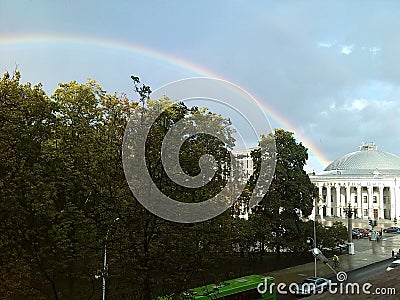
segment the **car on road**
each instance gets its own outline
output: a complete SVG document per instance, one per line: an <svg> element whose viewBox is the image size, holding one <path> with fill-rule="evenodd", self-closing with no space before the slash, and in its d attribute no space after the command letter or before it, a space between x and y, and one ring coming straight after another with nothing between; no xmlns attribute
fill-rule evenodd
<svg viewBox="0 0 400 300"><path fill-rule="evenodd" d="M352 231L352 235L353 239L358 239L363 237L363 234L358 231L359 230L353 229Z"/></svg>
<svg viewBox="0 0 400 300"><path fill-rule="evenodd" d="M370 232L362 228L354 228L354 230L356 230L362 234L364 238L365 237L368 237L370 234Z"/></svg>
<svg viewBox="0 0 400 300"><path fill-rule="evenodd" d="M384 231L382 232L387 233L400 233L400 228L398 227L389 227L382 230Z"/></svg>
<svg viewBox="0 0 400 300"><path fill-rule="evenodd" d="M295 290L295 295L304 296L308 296L314 294L322 293L327 290L328 290L330 285L331 285L331 280L329 279L324 278L320 277L308 277L302 282L297 284L297 286Z"/></svg>
<svg viewBox="0 0 400 300"><path fill-rule="evenodd" d="M386 269L386 271L389 271L394 269L395 268L399 267L400 265L400 260L394 260Z"/></svg>

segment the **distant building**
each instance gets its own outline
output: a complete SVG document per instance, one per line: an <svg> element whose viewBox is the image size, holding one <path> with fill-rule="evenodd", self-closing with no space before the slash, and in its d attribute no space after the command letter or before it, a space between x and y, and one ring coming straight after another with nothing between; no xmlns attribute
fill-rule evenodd
<svg viewBox="0 0 400 300"><path fill-rule="evenodd" d="M244 149L232 150L232 154L237 160L238 166L238 170L240 173L239 177L239 181L243 182L247 182L250 177L254 172L253 165L253 161L251 155L251 151L258 149L258 147L254 147L252 148ZM239 211L238 217L241 218L247 219L250 212L247 203L240 202L238 207Z"/></svg>
<svg viewBox="0 0 400 300"><path fill-rule="evenodd" d="M240 169L242 173L241 177L246 180L252 175L254 171L253 168L253 161L251 156L251 152L254 150L258 149L258 147L253 147L253 148L234 150L232 150L232 154L238 161L239 165L239 169Z"/></svg>
<svg viewBox="0 0 400 300"><path fill-rule="evenodd" d="M396 221L400 218L400 157L387 152L379 151L374 143L363 143L357 151L346 154L330 163L321 173L310 175L310 179L319 188L319 195L317 217L346 217L345 210L350 203L356 218L371 219L384 219Z"/></svg>

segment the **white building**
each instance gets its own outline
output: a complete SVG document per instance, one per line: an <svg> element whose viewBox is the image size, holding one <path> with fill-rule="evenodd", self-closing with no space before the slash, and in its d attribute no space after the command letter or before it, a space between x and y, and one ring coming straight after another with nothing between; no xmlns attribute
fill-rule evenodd
<svg viewBox="0 0 400 300"><path fill-rule="evenodd" d="M356 218L371 219L385 219L394 221L400 218L400 157L390 153L377 150L377 146L373 143L368 143L360 146L359 150L354 152L349 153L335 160L327 166L325 170L318 174L314 174L310 175L310 179L319 188L318 214L320 218L329 217L346 217L345 210L349 204L354 211Z"/></svg>
<svg viewBox="0 0 400 300"><path fill-rule="evenodd" d="M247 149L232 150L232 154L238 161L238 165L239 163L238 169L241 170L241 175L240 177L244 180L248 181L247 180L253 173L254 172L253 167L253 161L251 156L251 152L254 150L258 149L258 147L255 147Z"/></svg>
<svg viewBox="0 0 400 300"><path fill-rule="evenodd" d="M232 154L237 160L238 165L237 168L239 173L238 180L242 183L247 182L250 177L254 172L253 165L253 161L251 156L251 152L259 147L254 147L252 148L244 149L232 150ZM243 218L247 220L249 215L249 206L245 203L239 203L239 213L238 217Z"/></svg>

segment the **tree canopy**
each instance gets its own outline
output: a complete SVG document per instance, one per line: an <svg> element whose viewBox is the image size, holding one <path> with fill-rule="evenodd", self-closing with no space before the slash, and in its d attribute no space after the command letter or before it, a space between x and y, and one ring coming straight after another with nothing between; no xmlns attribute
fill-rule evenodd
<svg viewBox="0 0 400 300"><path fill-rule="evenodd" d="M0 267L0 297L10 299L21 297L40 299L99 299L102 291L101 278L105 276L107 283L106 293L116 299L151 299L160 295L172 295L179 299L179 292L191 287L225 279L233 272L240 276L241 269L231 265L238 258L254 253L255 249L281 251L302 251L306 249L305 236L309 235L309 224L301 218L310 214L316 190L303 170L307 157L307 149L295 140L292 133L278 129L270 137L262 137L260 145L271 143L272 137L276 142L276 155L267 158L276 161L276 169L268 190L259 204L253 210L248 221L235 217L234 210L228 210L213 219L193 224L181 224L165 220L151 213L135 198L126 180L122 160L122 153L125 128L133 115L139 122L130 129L136 134L154 111L163 111L151 126L146 141L146 164L149 174L159 190L178 201L197 203L208 199L220 191L227 183L230 172L230 151L234 144L229 120L211 112L207 108L187 107L184 103L174 102L167 98L151 99L151 89L133 75L133 87L139 98L131 101L125 95L109 94L94 80L89 79L86 83L71 82L61 83L51 96L47 96L40 84L20 83L21 74L17 71L13 74L5 73L0 80L0 185ZM207 134L198 134L185 138L179 154L179 162L185 173L193 177L200 173L199 159L205 154L212 155L216 164L214 176L205 187L197 189L176 185L168 176L162 164L161 149L163 140L172 126L184 118L190 120L198 117L207 118L207 126L225 136L226 144ZM261 152L262 147L252 153L256 171L240 197L243 202L249 197L258 175L260 158L269 155ZM108 269L103 270L103 258L106 245ZM338 237L342 229L338 225L333 230ZM328 237L320 242L333 243ZM199 124L193 121L190 126L195 127Z"/></svg>
<svg viewBox="0 0 400 300"><path fill-rule="evenodd" d="M129 101L125 95L107 94L95 80L89 80L83 84L75 82L61 83L52 96L47 96L40 85L20 84L20 72L13 75L4 74L0 82L0 143L2 151L0 155L1 178L0 221L0 266L2 270L0 292L2 296L29 295L39 299L68 299L99 298L101 291L101 280L96 280L94 275L107 276L108 285L107 292L117 298L148 299L160 294L176 292L189 287L187 280L195 276L199 281L204 274L200 271L221 258L229 247L229 212L209 221L193 225L172 223L157 217L145 209L131 193L123 172L121 154L124 131L130 116L137 114L144 116L150 111L169 106L153 126L147 141L147 163L152 177L162 191L181 201L200 202L224 182L228 153L225 147L208 135L199 135L188 140L182 147L181 160L183 170L196 173L198 157L205 153L213 154L220 167L209 187L200 191L173 186L160 163L161 142L168 129L181 118L197 115L211 115L210 125L228 136L232 133L226 129L229 122L203 108L189 108L181 103L172 104L168 99L150 100L150 87L140 86L135 76L134 88L139 94L138 102ZM109 257L107 274L102 269L104 248L107 243Z"/></svg>
<svg viewBox="0 0 400 300"><path fill-rule="evenodd" d="M295 140L292 133L280 129L276 129L273 135L263 138L260 143L266 143L269 139L274 138L276 145L276 156L272 158L276 160L275 171L269 189L257 206L253 208L253 212L250 216L250 220L257 235L263 250L265 245L268 249L272 249L279 253L283 250L286 251L299 251L305 244L298 238L303 236L303 225L302 216L306 216L310 215L313 207L313 200L317 195L316 187L312 184L308 176L304 170L304 166L308 157L306 148ZM261 148L254 151L253 158L257 162L262 154ZM256 163L254 177L257 177L259 170Z"/></svg>

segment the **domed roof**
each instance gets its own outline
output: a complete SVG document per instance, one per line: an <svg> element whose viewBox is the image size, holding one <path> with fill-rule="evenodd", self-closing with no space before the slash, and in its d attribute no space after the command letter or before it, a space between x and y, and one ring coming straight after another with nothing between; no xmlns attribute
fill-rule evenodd
<svg viewBox="0 0 400 300"><path fill-rule="evenodd" d="M396 155L387 152L379 151L374 143L369 143L367 144L363 144L358 151L349 153L337 159L327 166L324 171L325 175L332 174L342 175L346 174L351 175L371 174L375 175L398 174L400 173L400 157Z"/></svg>

